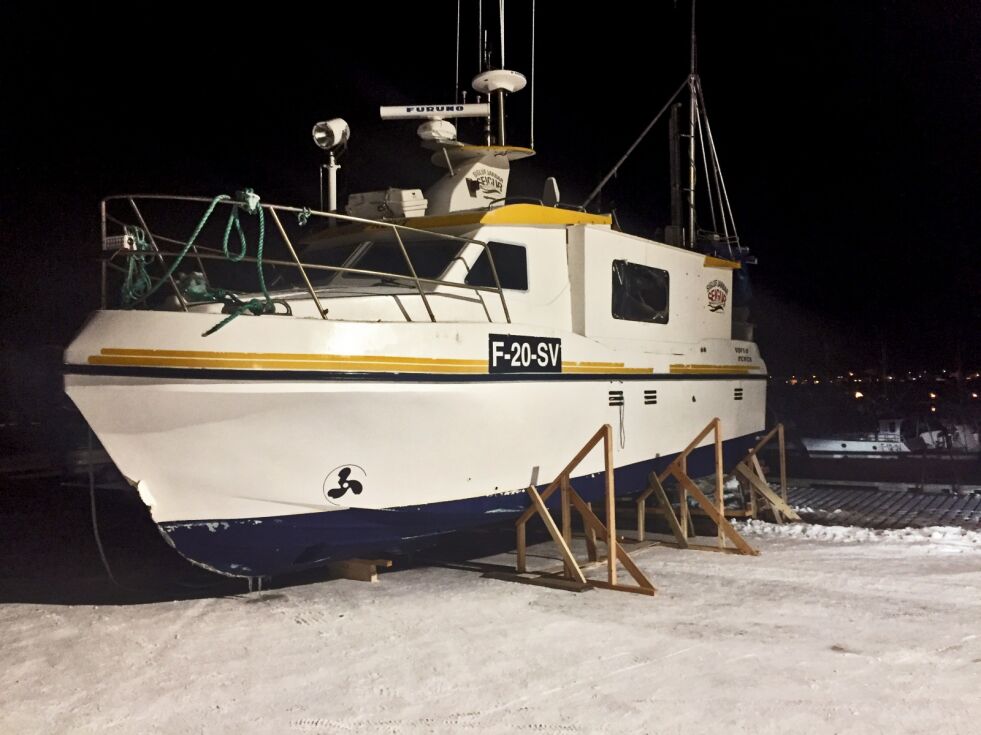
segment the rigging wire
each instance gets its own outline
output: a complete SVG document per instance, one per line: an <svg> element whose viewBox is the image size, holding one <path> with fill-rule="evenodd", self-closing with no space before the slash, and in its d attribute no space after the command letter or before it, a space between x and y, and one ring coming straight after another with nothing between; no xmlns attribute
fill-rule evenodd
<svg viewBox="0 0 981 735"><path fill-rule="evenodd" d="M676 98L689 86L690 81L687 77L661 109L645 128L624 154L609 172L594 189L586 199L581 206L584 208L595 198L610 179L615 176L621 166L643 140L658 121L669 108Z"/></svg>
<svg viewBox="0 0 981 735"><path fill-rule="evenodd" d="M708 152L712 166L711 177L710 181L707 173L707 179L710 183L709 187L709 200L711 206L717 195L724 237L729 240L729 230L726 217L720 181L721 168L718 162L715 150L713 145ZM700 132L703 125L707 128L708 124L707 112L701 92L700 78L696 81L701 102L701 116L699 120ZM703 158L706 152L706 148L703 141ZM712 224L715 228L714 218ZM730 244L730 257L732 253ZM711 183L714 182L714 190ZM731 212L728 219L731 219Z"/></svg>
<svg viewBox="0 0 981 735"><path fill-rule="evenodd" d="M530 80L530 148L534 150L535 144L535 52L536 30L536 0L532 0L531 7L531 57Z"/></svg>
<svg viewBox="0 0 981 735"><path fill-rule="evenodd" d="M703 166L705 173L706 182L711 182L711 174L703 136L703 128L702 119L705 110L701 110L702 115L697 116L696 120L699 140L699 146L701 151ZM717 232L718 228L716 218L714 202L714 193L710 185L708 188L710 214L713 230ZM723 219L723 227L725 230L725 222Z"/></svg>
<svg viewBox="0 0 981 735"><path fill-rule="evenodd" d="M89 426L87 433L88 474L89 486L91 520L94 538L102 564L111 582L119 588L130 591L120 583L114 575L105 553L101 539L98 523L95 490L95 481L93 456L93 432Z"/></svg>
<svg viewBox="0 0 981 735"><path fill-rule="evenodd" d="M724 206L722 213L723 217L728 214L729 220L732 226L732 237L738 245L739 238L734 219L731 204L728 195L720 162L719 162L709 119L705 110L703 91L701 87L700 80L696 79L698 95L705 115L705 121L707 137L718 172Z"/></svg>
<svg viewBox="0 0 981 735"><path fill-rule="evenodd" d="M461 0L457 0L456 36L455 80L454 98L454 102L458 102L460 98L460 48L461 14Z"/></svg>

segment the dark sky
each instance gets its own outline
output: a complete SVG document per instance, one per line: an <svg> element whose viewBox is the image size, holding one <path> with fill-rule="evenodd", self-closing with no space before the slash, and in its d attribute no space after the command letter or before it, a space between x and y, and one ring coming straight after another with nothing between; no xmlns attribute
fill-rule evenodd
<svg viewBox="0 0 981 735"><path fill-rule="evenodd" d="M453 101L456 2L434 2L265 6L261 13L233 9L213 20L169 4L105 17L91 6L45 11L39 4L4 6L3 81L2 337L16 343L66 343L97 299L98 199L113 192L150 191L212 195L251 185L269 202L315 204L319 153L309 138L316 120L342 115L354 130L341 172L341 193L390 186L425 187L436 175L416 142L413 123L380 123L378 105ZM953 365L958 342L968 364L981 364L981 269L977 247L981 188L981 4L975 2L703 2L699 2L699 62L709 113L741 237L761 261L753 271L760 342L774 369L785 370L875 365L885 344L891 365ZM688 73L688 3L648 2L642 20L633 2L610 2L586 15L567 2L538 0L536 78L536 157L512 173L512 193L539 194L544 176L556 175L565 201L581 201ZM613 206L627 230L648 235L668 220L667 130L658 127L604 193L603 207ZM507 0L507 66L529 73L529 2ZM528 143L528 91L509 100L509 143ZM463 80L476 72L474 2L464 0ZM496 3L486 2L487 17L496 39Z"/></svg>

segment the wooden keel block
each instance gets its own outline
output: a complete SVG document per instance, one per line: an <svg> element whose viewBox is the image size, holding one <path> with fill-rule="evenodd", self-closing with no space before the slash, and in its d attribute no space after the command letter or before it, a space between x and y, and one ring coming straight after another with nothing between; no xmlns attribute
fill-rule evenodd
<svg viewBox="0 0 981 735"><path fill-rule="evenodd" d="M372 583L376 583L378 579L378 567L389 568L393 565L391 560L383 559L352 559L343 561L332 562L327 565L329 576L333 578L339 578Z"/></svg>

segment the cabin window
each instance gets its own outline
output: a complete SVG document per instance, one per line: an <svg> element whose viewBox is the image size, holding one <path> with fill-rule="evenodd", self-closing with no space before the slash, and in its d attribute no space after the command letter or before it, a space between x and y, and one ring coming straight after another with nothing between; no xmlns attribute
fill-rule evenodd
<svg viewBox="0 0 981 735"><path fill-rule="evenodd" d="M440 277L460 249L460 242L452 240L440 239L425 241L412 241L404 238L404 245L418 277L422 278L435 279ZM352 267L404 276L410 275L410 271L398 243L380 241L373 244L367 251Z"/></svg>
<svg viewBox="0 0 981 735"><path fill-rule="evenodd" d="M411 275L401 248L390 232L380 234L376 239L316 246L304 254L303 259L305 263L369 270L404 277ZM418 239L414 234L402 236L406 251L419 278L439 279L461 250L461 241L446 238L432 239ZM311 269L308 273L314 285L319 286L342 281L369 281L368 285L385 284L385 280L378 276L320 271Z"/></svg>
<svg viewBox="0 0 981 735"><path fill-rule="evenodd" d="M666 324L669 317L669 273L664 270L641 265L622 260L614 260L612 266L612 314L614 318L627 320Z"/></svg>
<svg viewBox="0 0 981 735"><path fill-rule="evenodd" d="M502 288L516 290L528 290L528 283L526 249L524 246L498 242L489 242L488 246L491 252L500 282ZM487 249L483 249L464 281L467 285L488 287L495 288L496 286L487 253Z"/></svg>

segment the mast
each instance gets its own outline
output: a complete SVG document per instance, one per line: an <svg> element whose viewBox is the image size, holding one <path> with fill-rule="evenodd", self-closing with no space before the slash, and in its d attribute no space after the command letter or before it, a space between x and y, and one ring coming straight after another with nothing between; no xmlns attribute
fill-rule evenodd
<svg viewBox="0 0 981 735"><path fill-rule="evenodd" d="M696 173L696 145L695 141L697 114L696 53L695 16L696 1L692 0L690 51L690 71L688 83L690 96L688 138L688 201L687 226L685 236L685 246L691 249L695 248L695 195Z"/></svg>

